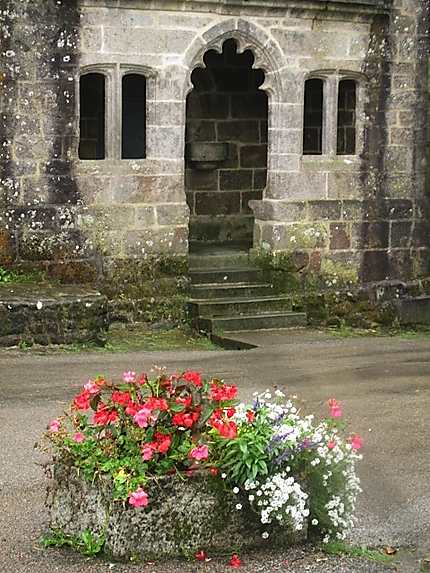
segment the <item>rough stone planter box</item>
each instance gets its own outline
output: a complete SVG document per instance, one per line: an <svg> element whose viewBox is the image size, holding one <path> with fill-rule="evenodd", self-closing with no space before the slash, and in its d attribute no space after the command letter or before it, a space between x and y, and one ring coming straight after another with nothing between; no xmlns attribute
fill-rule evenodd
<svg viewBox="0 0 430 573"><path fill-rule="evenodd" d="M192 554L201 549L214 552L230 551L234 549L257 547L265 543L261 536L264 530L270 533L270 546L287 546L306 539L306 530L296 534L289 530L271 525L262 525L249 507L247 501L227 490L222 479L200 472L191 477L166 476L146 485L145 490L149 496L149 505L144 508L135 508L126 503L112 501L110 484L102 479L90 484L75 468L57 464L53 468L53 480L49 487L50 527L69 535L77 535L88 529L96 535L105 534L105 553L115 559L163 559ZM243 509L238 511L235 507L237 503L242 503Z"/></svg>

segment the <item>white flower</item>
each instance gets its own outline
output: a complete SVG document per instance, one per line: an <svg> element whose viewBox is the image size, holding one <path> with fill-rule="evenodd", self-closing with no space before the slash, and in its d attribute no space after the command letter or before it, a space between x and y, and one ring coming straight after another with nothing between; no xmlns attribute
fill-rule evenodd
<svg viewBox="0 0 430 573"><path fill-rule="evenodd" d="M242 504L238 503L239 504L235 504L237 505L235 506L237 510L241 510L242 508Z"/></svg>
<svg viewBox="0 0 430 573"><path fill-rule="evenodd" d="M233 493L236 494L240 493L239 492L239 488L238 487L234 487L233 489Z"/></svg>
<svg viewBox="0 0 430 573"><path fill-rule="evenodd" d="M248 496L248 500L252 502L253 500L254 502L255 496L251 494Z"/></svg>
<svg viewBox="0 0 430 573"><path fill-rule="evenodd" d="M222 479L224 479L228 476L227 475L226 473L222 473L221 476Z"/></svg>
<svg viewBox="0 0 430 573"><path fill-rule="evenodd" d="M319 522L318 521L315 517L314 520L313 518L311 522L314 526L318 525Z"/></svg>
<svg viewBox="0 0 430 573"><path fill-rule="evenodd" d="M39 310L41 310L43 306L43 303L39 300L38 302L37 300L36 307Z"/></svg>
<svg viewBox="0 0 430 573"><path fill-rule="evenodd" d="M269 537L269 533L266 531L262 533L262 537L263 539L267 539Z"/></svg>

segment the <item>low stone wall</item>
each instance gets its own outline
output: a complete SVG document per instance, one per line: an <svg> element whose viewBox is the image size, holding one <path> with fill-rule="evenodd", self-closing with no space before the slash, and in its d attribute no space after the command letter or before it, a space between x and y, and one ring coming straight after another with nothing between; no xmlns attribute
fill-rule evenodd
<svg viewBox="0 0 430 573"><path fill-rule="evenodd" d="M69 286L45 286L29 284L0 285L0 346L10 346L22 344L57 344L87 342L104 343L108 326L107 300L98 291Z"/></svg>
<svg viewBox="0 0 430 573"><path fill-rule="evenodd" d="M101 480L91 484L77 473L76 469L57 464L53 469L53 480L49 491L50 527L73 537L88 529L96 536L105 535L105 552L112 557L120 559L160 559L193 554L198 550L229 551L261 545L263 531L270 531L271 546L287 546L306 538L306 531L296 535L285 528L277 528L272 525L261 525L256 514L252 512L246 501L225 488L222 479L203 473L195 474L190 478L171 476L163 477L147 484L144 488L150 498L147 508L135 508L126 503L112 501L110 484ZM235 504L242 502L243 510L235 510Z"/></svg>

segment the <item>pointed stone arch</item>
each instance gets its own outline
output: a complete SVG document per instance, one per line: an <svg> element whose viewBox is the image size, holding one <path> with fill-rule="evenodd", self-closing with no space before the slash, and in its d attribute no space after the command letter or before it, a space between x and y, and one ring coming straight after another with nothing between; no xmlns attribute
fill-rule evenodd
<svg viewBox="0 0 430 573"><path fill-rule="evenodd" d="M197 67L204 67L204 55L209 49L221 53L224 42L229 39L234 39L238 47L238 52L242 53L246 50L250 50L254 57L253 68L263 70L265 74L265 82L260 88L268 93L272 101L280 101L282 97L282 81L279 71L283 64L284 56L279 46L263 28L241 18L232 18L223 21L210 28L194 39L185 54L184 63L187 68L186 84L184 90L185 97L193 87L191 81L191 73Z"/></svg>

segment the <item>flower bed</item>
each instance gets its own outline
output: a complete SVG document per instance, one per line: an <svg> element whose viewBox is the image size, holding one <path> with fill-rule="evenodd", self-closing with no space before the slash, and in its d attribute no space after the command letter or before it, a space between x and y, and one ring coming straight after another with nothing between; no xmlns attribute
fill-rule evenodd
<svg viewBox="0 0 430 573"><path fill-rule="evenodd" d="M269 538L271 545L287 545L306 538L308 531L324 539L343 538L353 522L354 505L359 486L354 470L362 440L357 436L341 437L341 406L335 399L329 400L330 416L316 423L312 415L302 416L295 405L280 391L256 395L252 406L236 402L237 389L216 379L205 381L197 372L169 376L162 372L152 379L127 371L118 385L100 377L87 382L64 416L51 422L46 437L53 453L53 479L49 489L51 528L62 541L91 536L105 552L117 558L136 558L149 559L194 554L198 557L204 551L227 551L240 547L255 547Z"/></svg>

